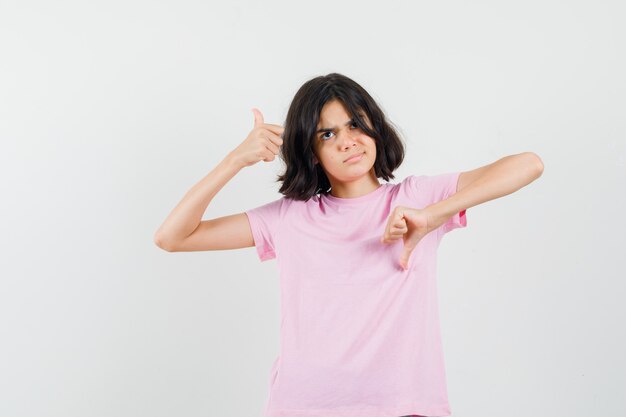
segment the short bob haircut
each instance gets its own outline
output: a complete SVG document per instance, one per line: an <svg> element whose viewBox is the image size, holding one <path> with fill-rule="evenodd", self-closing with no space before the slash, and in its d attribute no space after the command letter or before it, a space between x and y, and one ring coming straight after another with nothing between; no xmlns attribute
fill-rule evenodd
<svg viewBox="0 0 626 417"><path fill-rule="evenodd" d="M337 99L342 102L360 129L376 141L376 157L374 168L376 177L387 181L394 178L393 171L402 163L405 153L405 147L397 131L386 118L382 110L366 90L353 80L339 73L331 73L324 76L318 76L304 83L296 93L287 113L282 136L283 142L280 152L280 157L286 164L285 172L279 175L276 181L283 183L278 191L288 198L307 201L316 194L329 194L331 185L321 165L315 163L313 150L316 138L316 130L321 111L326 102ZM359 113L364 112L372 124L373 130L369 128Z"/></svg>

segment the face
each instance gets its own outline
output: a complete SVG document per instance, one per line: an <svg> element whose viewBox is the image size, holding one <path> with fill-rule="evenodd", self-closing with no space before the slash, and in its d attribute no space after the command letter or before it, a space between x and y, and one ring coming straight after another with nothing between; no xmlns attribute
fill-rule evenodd
<svg viewBox="0 0 626 417"><path fill-rule="evenodd" d="M332 189L342 182L353 182L364 177L375 177L373 168L376 158L376 149L375 140L363 132L351 119L342 102L336 99L326 103L321 112L314 143L314 153L317 161L321 166L329 179ZM363 118L368 126L373 127L363 111ZM360 159L346 159L361 154Z"/></svg>

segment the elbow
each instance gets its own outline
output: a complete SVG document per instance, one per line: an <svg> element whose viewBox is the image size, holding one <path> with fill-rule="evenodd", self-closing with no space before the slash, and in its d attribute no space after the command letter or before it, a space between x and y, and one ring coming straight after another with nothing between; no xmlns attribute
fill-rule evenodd
<svg viewBox="0 0 626 417"><path fill-rule="evenodd" d="M157 235L156 234L153 238L153 240L154 244L161 249L166 251L169 252L173 252L174 250L171 244L167 243L169 242L161 236Z"/></svg>
<svg viewBox="0 0 626 417"><path fill-rule="evenodd" d="M534 154L536 158L538 174L538 176L541 176L543 172L544 168L544 166L543 162L539 156L535 154Z"/></svg>
<svg viewBox="0 0 626 417"><path fill-rule="evenodd" d="M531 160L535 170L537 178L541 176L543 172L544 168L543 162L542 160L536 153L532 152L526 152L526 153Z"/></svg>

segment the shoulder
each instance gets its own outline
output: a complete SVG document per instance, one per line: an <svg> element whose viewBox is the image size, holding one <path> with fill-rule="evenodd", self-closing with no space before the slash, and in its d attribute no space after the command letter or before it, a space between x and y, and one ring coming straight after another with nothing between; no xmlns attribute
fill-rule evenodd
<svg viewBox="0 0 626 417"><path fill-rule="evenodd" d="M422 174L417 175L410 175L406 176L403 180L394 186L398 188L398 192L403 193L412 198L416 198L418 195L422 194L425 188L428 184L429 176Z"/></svg>

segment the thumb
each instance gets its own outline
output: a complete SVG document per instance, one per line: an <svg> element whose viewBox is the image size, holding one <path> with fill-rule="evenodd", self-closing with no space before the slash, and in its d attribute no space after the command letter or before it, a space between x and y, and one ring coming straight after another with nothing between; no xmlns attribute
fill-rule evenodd
<svg viewBox="0 0 626 417"><path fill-rule="evenodd" d="M404 270L408 270L408 264L410 256L413 250L413 248L408 247L404 244L403 249L403 250L400 257L400 264Z"/></svg>
<svg viewBox="0 0 626 417"><path fill-rule="evenodd" d="M256 108L252 108L252 110L254 114L254 127L256 127L260 126L264 124L264 119L262 113Z"/></svg>

